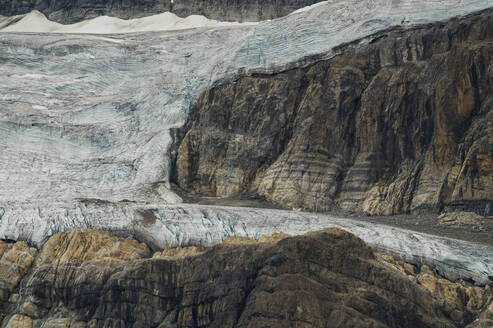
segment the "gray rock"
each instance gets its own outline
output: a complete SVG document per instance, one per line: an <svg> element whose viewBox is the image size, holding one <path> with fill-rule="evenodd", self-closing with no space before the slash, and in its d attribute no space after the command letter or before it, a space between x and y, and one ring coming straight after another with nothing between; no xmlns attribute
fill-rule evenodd
<svg viewBox="0 0 493 328"><path fill-rule="evenodd" d="M176 0L172 5L170 0L80 0L76 1L70 0L57 0L53 1L43 0L29 0L25 1L9 0L0 0L0 15L9 16L24 14L34 10L41 11L51 20L66 24L73 23L103 15L119 17L124 19L135 18L170 11L181 17L192 15L203 15L212 19L226 21L257 21L282 17L297 9L314 4L319 0L258 0L254 1L242 0L238 1L222 0L207 1L201 0Z"/></svg>

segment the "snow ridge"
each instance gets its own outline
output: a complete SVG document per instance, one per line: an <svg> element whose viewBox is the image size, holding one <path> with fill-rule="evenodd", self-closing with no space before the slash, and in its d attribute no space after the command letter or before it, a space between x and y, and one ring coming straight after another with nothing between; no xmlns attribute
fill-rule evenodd
<svg viewBox="0 0 493 328"><path fill-rule="evenodd" d="M45 15L38 11L34 10L28 14L16 16L17 22L8 25L2 28L2 20L0 17L0 32L20 32L43 33L67 33L90 34L107 34L128 33L158 31L169 31L189 29L194 28L217 27L228 27L256 25L256 23L223 22L212 20L200 15L192 15L185 18L181 18L174 14L169 12L164 13L141 18L126 20L113 17L103 16L73 24L65 25L48 20Z"/></svg>

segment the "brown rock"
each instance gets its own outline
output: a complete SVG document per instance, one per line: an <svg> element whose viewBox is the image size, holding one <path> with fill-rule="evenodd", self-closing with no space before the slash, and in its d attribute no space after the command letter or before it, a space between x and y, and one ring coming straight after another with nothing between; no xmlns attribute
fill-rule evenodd
<svg viewBox="0 0 493 328"><path fill-rule="evenodd" d="M23 275L29 268L34 260L34 256L37 252L35 248L31 248L24 242L17 242L6 249L0 260L0 284L11 290L16 287Z"/></svg>
<svg viewBox="0 0 493 328"><path fill-rule="evenodd" d="M10 305L16 301L11 296L12 292L17 289L18 285L30 268L35 258L37 250L28 246L26 242L18 242L14 244L8 244L0 241L0 322L3 320Z"/></svg>
<svg viewBox="0 0 493 328"><path fill-rule="evenodd" d="M486 308L493 302L493 293L490 286L483 287L465 286L459 283L454 283L440 277L431 269L425 265L421 268L421 272L417 276L417 281L432 294L437 297L447 299L456 303L462 306L473 313L478 314Z"/></svg>
<svg viewBox="0 0 493 328"><path fill-rule="evenodd" d="M49 265L54 262L78 264L93 261L100 261L121 263L136 259L150 256L150 249L143 243L139 243L132 239L126 239L113 237L106 233L100 231L88 230L79 230L68 233L60 233L51 237L43 247L36 261L36 266Z"/></svg>
<svg viewBox="0 0 493 328"><path fill-rule="evenodd" d="M438 223L441 225L459 227L466 227L472 230L477 231L485 231L484 222L484 217L477 214L473 212L456 211L451 213L443 213L437 217Z"/></svg>
<svg viewBox="0 0 493 328"><path fill-rule="evenodd" d="M168 260L179 259L196 255L201 254L206 251L206 249L202 247L190 246L188 247L167 248L160 252L157 252L153 254L152 258L157 259L166 259Z"/></svg>
<svg viewBox="0 0 493 328"><path fill-rule="evenodd" d="M45 327L289 327L460 327L474 320L468 310L452 301L438 299L403 273L378 259L370 248L358 238L340 229L328 229L296 237L272 236L261 242L224 243L205 250L198 248L167 250L151 259L143 259L131 254L147 254L138 242L109 236L101 232L85 231L53 236L42 249L32 273L24 279L18 302L21 306L12 312L37 316L36 325ZM29 317L17 314L7 319L15 323L32 324ZM115 243L126 251L114 252Z"/></svg>
<svg viewBox="0 0 493 328"><path fill-rule="evenodd" d="M8 322L5 328L31 328L33 327L33 323L32 319L26 316L15 314L17 315L12 316Z"/></svg>
<svg viewBox="0 0 493 328"><path fill-rule="evenodd" d="M219 86L205 92L199 100L187 125L179 135L185 135L179 144L176 165L176 183L191 194L218 197L255 194L287 208L302 208L318 211L340 208L378 215L387 215L412 211L450 209L466 210L485 215L493 214L493 68L493 10L487 10L480 13L442 23L406 29L397 28L372 36L369 42L354 42L336 49L337 56L308 66L278 73L243 77L232 83Z"/></svg>
<svg viewBox="0 0 493 328"><path fill-rule="evenodd" d="M263 243L275 243L286 238L291 237L291 235L281 232L279 233L273 233L271 236L263 235L259 237L258 242Z"/></svg>
<svg viewBox="0 0 493 328"><path fill-rule="evenodd" d="M414 265L401 261L396 260L392 255L379 253L377 256L386 262L392 264L394 267L408 275L415 275L416 273L416 268Z"/></svg>
<svg viewBox="0 0 493 328"><path fill-rule="evenodd" d="M34 319L38 318L38 311L36 305L30 302L27 302L22 305L21 310L22 314Z"/></svg>
<svg viewBox="0 0 493 328"><path fill-rule="evenodd" d="M3 254L13 246L13 245L0 240L0 258L2 258Z"/></svg>
<svg viewBox="0 0 493 328"><path fill-rule="evenodd" d="M258 240L253 239L245 237L230 237L224 240L222 244L246 244L267 243L276 243L281 240L290 237L290 235L282 232L278 233L274 233L270 236L264 235L260 236Z"/></svg>

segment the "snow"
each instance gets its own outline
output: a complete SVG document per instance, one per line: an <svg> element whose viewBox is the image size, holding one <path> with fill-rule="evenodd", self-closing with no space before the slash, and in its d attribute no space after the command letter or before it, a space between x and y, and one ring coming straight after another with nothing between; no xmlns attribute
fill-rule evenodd
<svg viewBox="0 0 493 328"><path fill-rule="evenodd" d="M398 255L410 261L433 262L449 276L469 276L484 283L493 274L491 249L381 226L376 227L332 217L295 212L275 212L257 209L211 208L181 204L181 198L169 190L171 129L183 126L192 107L202 92L218 84L234 80L240 73L272 72L309 63L306 59L315 54L327 59L334 55L332 49L342 43L362 38L367 42L376 31L400 24L406 16L406 26L446 19L493 6L490 0L332 0L279 19L252 24L217 23L198 17L179 19L168 13L129 21L103 17L67 26L51 22L36 12L20 17L1 17L0 50L0 238L23 239L39 244L55 232L79 228L94 228L130 234L159 246L167 244L216 243L226 236L235 234L253 236L279 231L298 233L338 225L358 235L375 247ZM160 219L148 227L142 223L141 211L150 211ZM142 33L159 28L166 30Z"/></svg>
<svg viewBox="0 0 493 328"><path fill-rule="evenodd" d="M105 34L128 33L156 31L171 31L195 28L214 27L226 27L254 25L257 23L251 23L223 22L212 20L200 15L192 15L185 18L181 18L174 14L169 12L136 19L125 20L113 17L103 16L73 24L68 25L64 25L48 20L45 15L40 12L35 10L25 15L16 17L23 17L18 22L8 25L3 28L0 19L0 32L20 32L43 33L70 33L93 34Z"/></svg>
<svg viewBox="0 0 493 328"><path fill-rule="evenodd" d="M405 15L409 20L408 26L420 22L447 18L490 6L489 1L475 0L464 3L455 1L381 0L335 0L324 2L282 18L253 25L247 24L169 31L96 35L89 34L27 33L0 33L1 76L0 85L0 182L0 201L42 200L46 202L91 198L109 201L146 201L180 202L180 198L168 190L170 129L183 126L190 109L202 92L214 85L233 80L238 73L272 72L303 64L303 59L320 54L326 58L333 56L332 48L342 43L367 36L380 29L399 24ZM183 26L202 25L211 21L195 16L182 19L168 13L126 21L115 18L103 17L67 26L48 21L40 12L32 12L3 30L36 31L42 25L47 30L99 32L120 32L141 30L188 22Z"/></svg>

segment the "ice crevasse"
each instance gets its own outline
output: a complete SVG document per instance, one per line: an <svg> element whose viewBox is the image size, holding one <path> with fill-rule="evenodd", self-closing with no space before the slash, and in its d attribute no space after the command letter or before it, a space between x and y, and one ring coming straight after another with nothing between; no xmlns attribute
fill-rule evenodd
<svg viewBox="0 0 493 328"><path fill-rule="evenodd" d="M255 235L277 231L296 233L337 225L358 235L375 247L393 252L416 262L427 261L446 263L442 271L464 276L473 276L476 281L487 282L493 274L492 249L475 250L459 243L450 246L451 241L429 236L423 247L411 249L412 242L397 242L385 227L366 225L364 234L356 223L351 225L330 216L259 210L180 205L182 199L169 189L171 129L181 127L201 93L215 85L235 79L237 75L276 71L309 63L312 58L329 58L334 55L333 48L343 43L367 37L380 30L396 25L408 26L447 19L493 6L490 0L461 1L457 0L430 1L412 0L341 0L323 2L278 19L256 23L225 23L199 18L180 19L169 13L127 21L105 17L70 25L55 24L36 12L21 16L0 18L0 195L0 238L28 240L39 245L51 234L61 231L87 227L136 234L158 246L196 243L213 244L230 235ZM146 225L144 212L157 219Z"/></svg>

